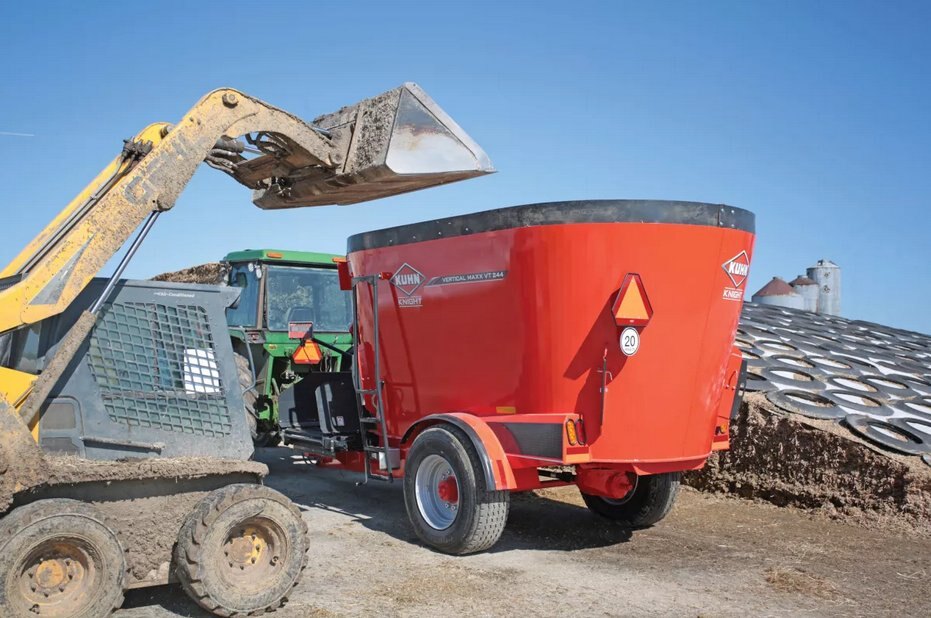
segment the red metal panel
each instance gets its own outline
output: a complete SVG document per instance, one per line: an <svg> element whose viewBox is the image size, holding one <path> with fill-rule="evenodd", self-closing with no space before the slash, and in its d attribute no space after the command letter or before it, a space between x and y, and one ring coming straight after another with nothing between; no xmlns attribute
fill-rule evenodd
<svg viewBox="0 0 931 618"><path fill-rule="evenodd" d="M737 289L722 265L743 251L752 252L753 234L739 230L704 225L633 223L573 223L514 228L352 252L349 258L355 276L391 271L403 285L379 280L381 344L389 434L400 437L419 418L439 412L466 412L481 416L577 413L583 417L592 462L680 462L689 468L709 454L741 304L743 280ZM620 330L611 311L625 273L638 273L648 293L654 315L640 330L641 344L635 356L624 356L619 347ZM371 293L360 285L360 359L364 388L373 388ZM601 369L606 350L609 375L602 422Z"/></svg>

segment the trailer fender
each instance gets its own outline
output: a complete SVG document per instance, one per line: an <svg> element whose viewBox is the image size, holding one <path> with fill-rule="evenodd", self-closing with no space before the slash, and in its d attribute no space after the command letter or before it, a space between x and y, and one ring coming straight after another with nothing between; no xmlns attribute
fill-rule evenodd
<svg viewBox="0 0 931 618"><path fill-rule="evenodd" d="M466 413L444 413L426 416L410 427L404 435L402 442L407 443L428 427L446 423L450 424L460 429L468 436L480 457L487 487L493 487L497 490L510 490L517 489L517 483L506 454L497 437L485 421L474 415Z"/></svg>

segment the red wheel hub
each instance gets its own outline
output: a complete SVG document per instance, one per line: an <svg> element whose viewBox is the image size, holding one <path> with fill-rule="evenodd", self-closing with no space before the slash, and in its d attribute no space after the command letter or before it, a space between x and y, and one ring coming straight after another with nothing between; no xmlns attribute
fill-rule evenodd
<svg viewBox="0 0 931 618"><path fill-rule="evenodd" d="M455 476L449 476L439 481L437 489L438 496L445 502L453 504L458 503L459 498L458 489L458 485Z"/></svg>

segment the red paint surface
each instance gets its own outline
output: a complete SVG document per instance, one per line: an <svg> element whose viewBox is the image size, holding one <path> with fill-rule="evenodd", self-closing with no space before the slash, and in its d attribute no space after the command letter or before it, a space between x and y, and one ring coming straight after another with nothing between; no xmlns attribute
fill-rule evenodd
<svg viewBox="0 0 931 618"><path fill-rule="evenodd" d="M741 303L724 299L724 289L734 287L721 265L742 251L752 252L753 235L739 230L680 224L598 223L535 226L449 238L350 253L349 260L354 277L398 270L405 262L424 275L425 281L409 298L388 281L379 281L382 369L389 434L396 440L418 419L435 413L460 412L517 420L522 414L581 414L592 462L680 462L690 468L710 453L719 408L723 410L724 385ZM640 329L641 343L636 356L624 357L619 348L620 329L610 313L621 282L627 273L639 273L654 312L648 324ZM363 388L373 388L373 317L370 287L359 285L360 359ZM426 284L435 276L507 270L504 279L436 286ZM601 366L606 348L609 373L603 424L601 420Z"/></svg>

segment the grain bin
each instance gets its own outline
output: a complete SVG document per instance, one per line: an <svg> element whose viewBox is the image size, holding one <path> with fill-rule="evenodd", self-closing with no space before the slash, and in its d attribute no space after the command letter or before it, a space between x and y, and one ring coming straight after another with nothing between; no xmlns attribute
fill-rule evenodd
<svg viewBox="0 0 931 618"><path fill-rule="evenodd" d="M819 285L819 291L817 313L832 315L840 315L841 309L841 274L840 267L832 261L825 259L821 259L813 266L807 269L807 276Z"/></svg>
<svg viewBox="0 0 931 618"><path fill-rule="evenodd" d="M804 298L804 310L812 312L816 312L818 307L819 287L815 281L803 275L799 275L798 277L788 284Z"/></svg>
<svg viewBox="0 0 931 618"><path fill-rule="evenodd" d="M756 292L752 297L753 302L772 306L776 306L794 309L804 310L806 306L804 297L793 289L789 284L779 277L773 277L773 279Z"/></svg>

